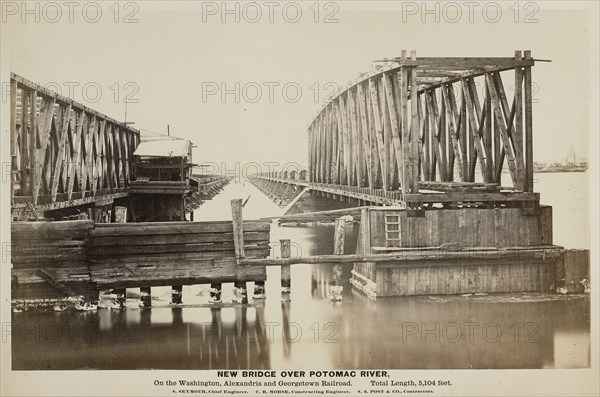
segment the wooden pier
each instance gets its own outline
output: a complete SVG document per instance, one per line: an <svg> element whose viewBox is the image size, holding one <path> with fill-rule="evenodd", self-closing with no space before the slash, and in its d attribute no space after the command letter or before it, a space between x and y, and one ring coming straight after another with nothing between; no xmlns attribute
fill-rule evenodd
<svg viewBox="0 0 600 397"><path fill-rule="evenodd" d="M433 247L442 247L442 252L434 252L430 257L423 255L417 259L409 258L397 264L369 262L355 264L352 280L353 285L372 296L423 295L535 291L552 292L556 290L555 270L558 262L562 261L562 248L552 245L552 207L543 206L537 215L526 215L518 208L475 209L471 208L425 210L424 217L410 217L406 209L371 208L363 210L357 247L357 254L387 253L406 253L406 249Z"/></svg>
<svg viewBox="0 0 600 397"><path fill-rule="evenodd" d="M232 205L237 211L232 221L218 222L161 222L96 224L90 220L46 222L13 222L11 251L13 300L79 297L88 302L98 301L99 291L113 290L124 301L126 288L141 288L142 295L149 297L149 288L156 286L173 286L176 303L181 303L181 286L196 284L211 284L220 290L221 283L235 282L238 287L245 290L247 282L263 282L266 278L265 266L244 267L239 261L241 257L258 259L269 257L270 220L241 221L241 200L234 200Z"/></svg>

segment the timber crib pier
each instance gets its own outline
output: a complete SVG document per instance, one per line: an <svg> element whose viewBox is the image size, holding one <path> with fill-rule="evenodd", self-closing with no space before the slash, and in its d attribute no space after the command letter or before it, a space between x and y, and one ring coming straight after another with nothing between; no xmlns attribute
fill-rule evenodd
<svg viewBox="0 0 600 397"><path fill-rule="evenodd" d="M97 224L90 220L46 222L12 222L11 260L12 266L12 302L31 301L34 305L49 299L48 304L67 297L80 298L89 302L97 301L100 291L112 290L117 296L117 301L124 305L126 288L140 288L142 305L150 306L150 288L157 286L172 286L172 303L182 303L182 285L210 283L212 288L211 295L214 301L220 301L221 283L235 282L240 303L247 303L246 282L253 282L264 291L265 266L244 267L238 263L241 258L265 258L269 256L270 220L241 220L242 200L232 200L233 221L205 222L162 222Z"/></svg>

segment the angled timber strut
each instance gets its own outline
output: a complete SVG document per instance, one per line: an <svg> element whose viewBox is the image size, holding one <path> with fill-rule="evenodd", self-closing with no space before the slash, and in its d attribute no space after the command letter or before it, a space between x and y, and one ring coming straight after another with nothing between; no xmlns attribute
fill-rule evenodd
<svg viewBox="0 0 600 397"><path fill-rule="evenodd" d="M473 205L538 207L539 195L533 191L532 87L531 68L535 62L529 51L516 51L513 58L454 58L416 57L415 51L402 51L400 57L376 62L372 69L326 103L308 127L309 148L307 178L284 178L281 172L258 174L252 181L270 192L278 191L276 183L289 183L303 186L331 197L357 199L359 204L400 205L418 209L440 204L447 205L464 204Z"/></svg>

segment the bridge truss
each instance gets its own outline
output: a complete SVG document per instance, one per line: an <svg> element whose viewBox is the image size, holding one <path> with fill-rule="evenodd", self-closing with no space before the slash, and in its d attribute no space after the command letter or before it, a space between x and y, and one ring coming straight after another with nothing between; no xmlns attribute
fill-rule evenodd
<svg viewBox="0 0 600 397"><path fill-rule="evenodd" d="M126 188L130 183L133 153L139 142L139 131L64 96L58 94L11 72L10 92L11 130L11 181L13 214L22 211L35 213L75 206L101 202L105 203L127 195Z"/></svg>
<svg viewBox="0 0 600 397"><path fill-rule="evenodd" d="M362 196L367 202L402 205L412 208L426 208L435 204L461 203L470 205L538 207L539 195L533 191L532 83L531 68L536 63L529 51L516 51L513 58L454 58L416 57L415 51L402 51L400 57L376 62L369 73L364 74L325 105L308 127L309 155L308 179L303 185L315 190L348 197ZM282 175L263 175L256 177L271 180ZM508 173L507 181L502 185L503 173Z"/></svg>

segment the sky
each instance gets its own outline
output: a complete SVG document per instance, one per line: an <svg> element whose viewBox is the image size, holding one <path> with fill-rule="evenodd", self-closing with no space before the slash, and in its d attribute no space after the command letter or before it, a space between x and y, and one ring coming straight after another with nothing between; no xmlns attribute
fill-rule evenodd
<svg viewBox="0 0 600 397"><path fill-rule="evenodd" d="M515 50L531 50L534 58L552 60L551 64L538 62L533 69L534 95L534 160L539 161L563 160L572 145L579 157L588 157L589 112L588 67L588 11L545 10L544 3L522 3L512 9L485 8L482 2L471 11L459 1L456 9L440 7L438 13L426 14L418 2L391 3L337 2L257 3L227 3L231 13L226 13L222 2L180 2L140 1L119 3L108 2L101 5L102 14L96 18L95 8L79 6L73 10L71 23L68 8L58 1L60 13L50 8L27 14L21 9L3 8L2 41L3 65L11 71L40 84L60 89L63 94L119 120L125 120L125 96L132 102L127 104L127 118L137 129L166 133L168 124L171 134L194 141L194 161L223 164L228 168L251 163L296 162L305 167L307 159L307 126L321 108L324 97L332 92L333 83L344 87L368 69L373 60L399 56L401 50L417 50L417 56L512 57ZM296 17L297 5L303 13ZM508 8L513 2L501 3Z"/></svg>

